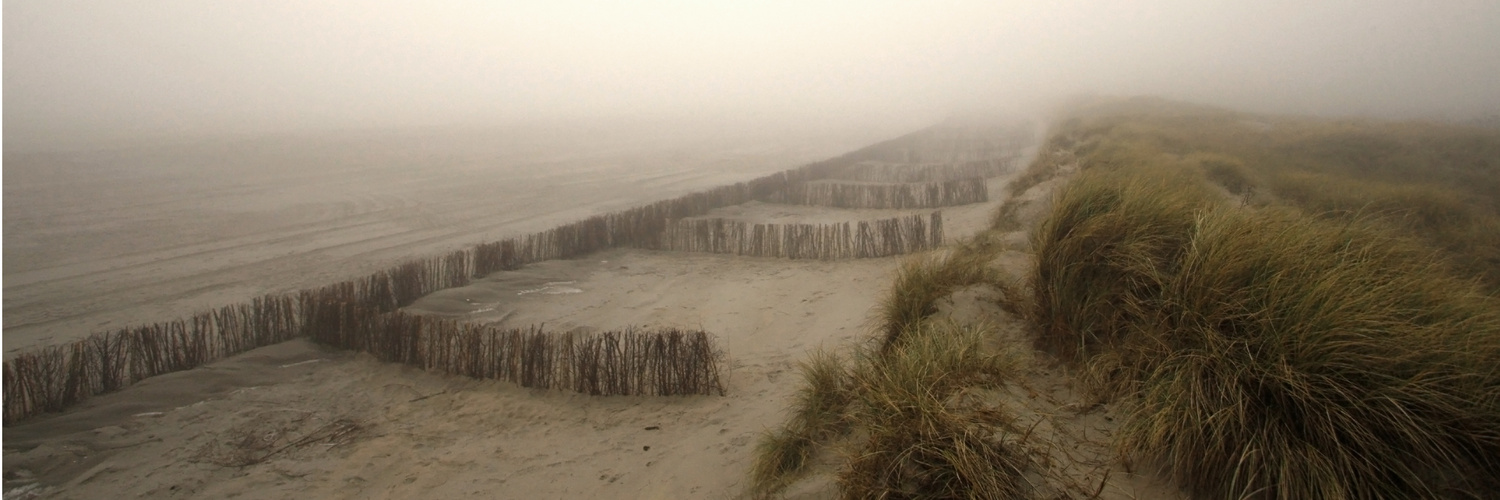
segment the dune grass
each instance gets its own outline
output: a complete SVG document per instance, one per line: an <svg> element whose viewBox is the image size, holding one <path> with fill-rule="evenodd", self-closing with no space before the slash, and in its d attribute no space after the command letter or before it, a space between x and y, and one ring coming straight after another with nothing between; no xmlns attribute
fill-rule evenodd
<svg viewBox="0 0 1500 500"><path fill-rule="evenodd" d="M752 492L758 496L772 496L803 475L818 453L836 442L843 443L842 465L836 479L846 498L1014 498L1031 489L1022 472L1031 468L1031 454L1017 438L1004 412L961 396L967 390L1003 385L1020 363L1012 353L985 345L990 331L932 319L937 300L965 286L983 283L1005 286L988 263L1000 249L995 241L979 239L958 244L947 251L905 259L880 309L873 338L842 356L818 349L800 364L803 383L794 398L786 424L763 435L757 447L751 472Z"/></svg>
<svg viewBox="0 0 1500 500"><path fill-rule="evenodd" d="M1481 278L1491 292L1500 292L1500 130L1436 123L1341 120L1255 115L1152 98L1082 100L1068 111L1071 117L1055 127L1047 144L1066 146L1085 168L1115 167L1145 164L1192 167L1178 175L1205 177L1247 202L1293 206L1317 217L1343 220L1366 219L1386 225L1435 247L1462 274Z"/></svg>
<svg viewBox="0 0 1500 500"><path fill-rule="evenodd" d="M820 446L845 432L849 428L848 408L854 397L851 376L844 360L829 351L819 349L810 353L808 359L798 363L803 382L794 399L790 410L791 414L784 427L768 432L758 442L751 471L751 479L757 491L764 493L777 491L802 475Z"/></svg>
<svg viewBox="0 0 1500 500"><path fill-rule="evenodd" d="M801 366L804 383L793 402L787 424L764 434L757 447L751 473L754 494L770 497L803 474L817 453L839 439L851 437L836 479L845 498L1013 498L1030 488L1023 473L1031 468L1031 458L1004 411L961 397L966 390L998 387L1012 376L1021 358L985 345L990 332L984 328L964 327L945 321L929 321L910 326L900 345L886 352L874 343L859 347L845 358L817 350Z"/></svg>
<svg viewBox="0 0 1500 500"><path fill-rule="evenodd" d="M1057 127L1038 161L1012 185L1012 195L1076 167L1081 172L1054 194L1048 214L1031 234L1036 261L1024 314L1037 324L1039 345L1074 364L1086 387L1126 411L1115 441L1123 460L1164 474L1197 498L1475 498L1500 488L1500 268L1500 134L1448 126L1261 117L1149 99L1087 103ZM986 282L992 245L979 238L948 252L906 261L881 306L875 340L844 357L815 357L803 374L808 381L785 428L768 433L757 456L758 493L774 494L833 442L845 453L836 480L848 498L1030 497L1044 490L1027 482L1041 467L1002 409L964 403L971 388L996 387L1010 377L1003 355L989 353L965 330L930 319L937 299L969 284ZM1016 208L1006 203L993 219L995 229L1017 230Z"/></svg>
<svg viewBox="0 0 1500 500"><path fill-rule="evenodd" d="M881 351L888 351L901 342L904 334L937 311L936 301L963 287L980 284L988 284L1004 290L1008 287L989 263L1000 248L987 242L975 240L958 244L946 251L909 257L900 264L894 281L878 307L878 330L881 336Z"/></svg>
<svg viewBox="0 0 1500 500"><path fill-rule="evenodd" d="M1292 208L1238 208L1207 191L1203 168L1181 168L1196 163L1190 156L1161 154L1153 159L1150 147L1136 147L1130 155L1112 156L1109 143L1126 139L1110 138L1084 164L1085 171L1058 193L1048 219L1036 229L1033 317L1040 327L1042 343L1077 363L1101 397L1122 402L1131 410L1116 441L1125 455L1155 466L1202 498L1379 498L1456 497L1494 487L1490 479L1500 473L1500 356L1500 303L1473 280L1455 276L1440 250L1402 233L1382 218L1370 216L1317 217Z"/></svg>
<svg viewBox="0 0 1500 500"><path fill-rule="evenodd" d="M1015 231L1023 228L1024 224L1018 217L1023 204L1020 197L1030 189L1059 175L1064 167L1076 160L1073 151L1078 145L1072 135L1065 133L1054 133L1040 148L1037 158L1018 176L1007 184L1008 197L990 218L989 225L991 229L1001 231Z"/></svg>
<svg viewBox="0 0 1500 500"><path fill-rule="evenodd" d="M865 436L846 454L847 462L836 478L845 498L1021 498L1032 488L1024 473L1032 467L1028 451L1008 415L995 408L963 401L961 392L977 388L996 388L1015 375L1016 358L985 348L984 341L989 332L980 328L967 328L941 321L918 324L908 330L900 347L884 353L866 353L858 359L851 373L856 401L847 417Z"/></svg>

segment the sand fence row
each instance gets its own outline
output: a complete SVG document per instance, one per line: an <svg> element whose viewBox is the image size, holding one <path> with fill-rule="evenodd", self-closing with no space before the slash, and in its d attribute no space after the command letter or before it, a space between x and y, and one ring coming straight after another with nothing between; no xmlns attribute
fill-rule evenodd
<svg viewBox="0 0 1500 500"><path fill-rule="evenodd" d="M398 312L375 315L353 304L332 302L317 305L312 315L312 338L319 343L372 354L382 361L407 364L427 370L482 379L504 380L530 388L569 390L592 395L637 395L656 396L725 394L719 367L723 355L707 332L672 329L607 331L597 333L547 332L539 328L510 329Z"/></svg>
<svg viewBox="0 0 1500 500"><path fill-rule="evenodd" d="M662 330L654 331L625 330L586 335L491 327L410 314L383 308L392 303L389 292L384 299L376 291L392 289L389 279L366 278L303 292L298 296L269 296L195 315L191 318L98 333L75 342L28 351L5 363L3 385L5 426L41 413L59 411L87 398L120 389L144 378L193 368L243 352L305 336L329 346L367 352L384 361L399 362L443 373L509 381L528 387L571 390L594 395L661 395L724 394L718 361L722 356L710 335L701 331ZM348 300L365 296L364 303Z"/></svg>
<svg viewBox="0 0 1500 500"><path fill-rule="evenodd" d="M720 218L681 219L671 225L664 239L669 250L717 253L751 256L799 259L837 259L882 257L922 251L940 246L943 239L941 211L928 215L918 214L881 220L822 224L767 224Z"/></svg>
<svg viewBox="0 0 1500 500"><path fill-rule="evenodd" d="M194 368L239 353L303 336L356 335L392 335L428 346L435 358L421 358L412 364L451 373L513 381L530 386L578 390L590 394L703 394L724 389L717 381L719 365L706 353L715 352L710 336L702 332L607 332L592 336L572 336L530 331L495 330L482 326L413 318L395 310L435 291L468 284L472 278L545 260L571 258L612 247L667 248L795 258L879 257L934 248L941 243L941 214L933 214L929 222L916 218L837 225L748 225L724 221L705 233L701 222L683 219L705 215L713 209L771 197L793 185L828 178L863 161L882 158L916 135L888 141L835 158L740 183L595 217L534 234L492 242L430 258L413 260L366 276L288 295L271 295L180 319L96 333L78 341L26 351L4 363L3 414L5 426L44 412L58 411L91 396L114 391L147 377ZM340 316L337 330L330 330L327 307L313 304L336 304L361 312L356 316ZM516 352L533 361L505 361ZM937 176L936 172L891 175Z"/></svg>
<svg viewBox="0 0 1500 500"><path fill-rule="evenodd" d="M3 387L4 402L3 415L5 426L44 412L61 410L88 397L117 390L148 377L189 369L252 349L289 340L301 335L301 311L296 299L286 296L266 296L252 301L197 314L191 318L98 333L68 344L49 346L23 353L5 363Z"/></svg>
<svg viewBox="0 0 1500 500"><path fill-rule="evenodd" d="M820 177L843 160L835 159L700 193L695 193L608 215L603 215L533 234L480 245L431 258L415 259L357 279L347 280L290 295L271 295L197 314L192 317L95 333L81 340L22 352L4 364L0 390L3 394L3 422L7 426L34 415L61 410L92 396L115 391L145 378L193 368L247 351L304 336L322 334L310 316L312 303L341 303L364 312L371 318L392 312L434 291L468 284L471 278L544 260L575 257L616 245L658 249L670 219L704 214L712 209L745 202L795 183ZM645 342L641 333L609 333L592 340L578 339L575 342ZM701 347L708 337L685 333ZM672 333L664 333L668 347L673 345ZM639 393L667 392L651 387ZM599 394L615 394L617 389L599 390ZM358 324L376 324L378 320L370 319Z"/></svg>

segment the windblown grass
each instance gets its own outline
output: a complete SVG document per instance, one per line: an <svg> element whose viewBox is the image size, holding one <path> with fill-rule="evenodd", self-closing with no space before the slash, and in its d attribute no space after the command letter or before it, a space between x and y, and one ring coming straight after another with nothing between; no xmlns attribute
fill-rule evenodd
<svg viewBox="0 0 1500 500"><path fill-rule="evenodd" d="M1171 272L1185 245L1197 212L1216 203L1201 185L1158 171L1153 175L1130 175L1115 171L1094 170L1058 190L1050 216L1036 228L1032 242L1038 265L1032 280L1035 312L1043 345L1068 357L1088 358L1111 349L1139 313L1130 309L1134 304L1122 303L1120 298L1155 293L1154 276Z"/></svg>
<svg viewBox="0 0 1500 500"><path fill-rule="evenodd" d="M1004 283L988 264L997 249L990 247L966 247L959 245L955 250L911 257L901 263L894 281L878 309L878 330L882 338L881 351L888 351L901 341L903 334L937 311L936 301L963 287L984 283L989 283L1004 287Z"/></svg>
<svg viewBox="0 0 1500 500"><path fill-rule="evenodd" d="M803 474L815 455L840 436L854 436L837 479L845 498L1011 498L1032 488L1023 476L1032 466L1028 450L1018 441L1010 418L999 410L963 397L967 390L997 387L1013 376L1019 358L986 346L987 329L961 327L950 322L923 322L908 329L900 346L885 353L872 343L843 358L818 350L801 366L805 383L794 401L787 424L762 436L751 473L754 493L769 497Z"/></svg>
<svg viewBox="0 0 1500 500"><path fill-rule="evenodd" d="M1255 180L1253 175L1240 159L1228 156L1215 154L1199 154L1194 158L1203 170L1208 180L1222 187L1231 194L1248 197L1254 194L1259 183Z"/></svg>
<svg viewBox="0 0 1500 500"><path fill-rule="evenodd" d="M982 404L964 395L975 389L998 388L1011 378L1020 362L1012 352L986 346L989 330L930 319L938 300L965 286L984 283L998 286L1009 298L1014 293L988 264L1002 248L996 240L981 237L957 243L947 251L909 258L902 262L892 286L880 309L875 338L843 357L817 350L800 366L804 382L794 400L787 424L762 436L751 473L753 494L771 496L802 475L816 455L834 442L843 439L843 464L836 479L845 498L1016 498L1032 491L1025 472L1035 469L1030 449L1018 438L1010 418L998 407Z"/></svg>
<svg viewBox="0 0 1500 500"><path fill-rule="evenodd" d="M1043 342L1084 365L1101 395L1117 397L1133 409L1117 442L1126 454L1159 466L1184 487L1205 498L1398 498L1455 496L1492 486L1483 484L1500 469L1500 378L1500 303L1470 281L1454 277L1433 251L1369 219L1322 220L1285 209L1236 209L1213 201L1183 175L1170 175L1172 170L1131 167L1088 170L1060 193L1049 218L1036 232L1035 318L1043 329Z"/></svg>
<svg viewBox="0 0 1500 500"><path fill-rule="evenodd" d="M763 436L757 446L755 462L752 466L751 478L761 491L772 491L783 487L803 473L819 445L845 432L849 426L848 407L854 397L851 375L844 361L835 354L824 350L815 350L799 366L804 384L799 389L791 407L791 415L784 427Z"/></svg>
<svg viewBox="0 0 1500 500"><path fill-rule="evenodd" d="M1155 165L1193 167L1176 175L1203 176L1257 205L1270 203L1290 205L1321 217L1349 220L1357 218L1376 220L1442 250L1460 273L1482 278L1491 291L1500 292L1500 131L1452 124L1319 119L1254 115L1151 98L1097 100L1076 105L1069 118L1054 129L1047 143L1051 149L1071 151L1085 168ZM1038 176L1044 176L1049 165L1057 162L1044 155L1030 169ZM1026 184L1018 180L1012 192L1023 192Z"/></svg>
<svg viewBox="0 0 1500 500"><path fill-rule="evenodd" d="M1033 467L1028 448L1021 442L1009 416L995 408L964 401L963 392L977 388L996 388L1015 375L1016 358L984 348L986 329L960 327L948 322L922 323L909 330L901 347L882 354L865 353L851 374L856 402L850 409L848 419L865 434L863 440L847 454L848 464L840 470L837 479L845 498L1019 498L1032 489L1024 474Z"/></svg>
<svg viewBox="0 0 1500 500"><path fill-rule="evenodd" d="M1041 150L1037 159L1019 176L1006 185L1009 195L1006 200L991 216L989 223L990 230L1011 231L1022 229L1024 225L1020 219L1020 212L1025 203L1020 196L1040 183L1054 178L1060 174L1059 163L1065 160L1071 160L1071 153L1047 148L1056 146L1057 140L1050 140Z"/></svg>

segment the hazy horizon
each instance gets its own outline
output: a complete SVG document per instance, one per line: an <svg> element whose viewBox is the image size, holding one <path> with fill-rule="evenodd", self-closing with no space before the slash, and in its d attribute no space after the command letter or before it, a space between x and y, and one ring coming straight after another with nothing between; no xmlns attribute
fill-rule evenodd
<svg viewBox="0 0 1500 500"><path fill-rule="evenodd" d="M795 133L799 130L911 130L960 113L1040 113L1062 97L1078 94L1153 95L1258 112L1461 120L1500 113L1500 33L1500 3L1468 0L1434 4L1410 2L1265 2L1252 5L1182 1L1135 4L1071 1L1054 3L953 1L914 5L885 2L762 3L751 6L662 1L637 4L474 2L173 2L8 1L4 5L4 145L7 150L57 149L215 136L317 133L327 131L535 126L597 123L691 129L721 127L728 133Z"/></svg>

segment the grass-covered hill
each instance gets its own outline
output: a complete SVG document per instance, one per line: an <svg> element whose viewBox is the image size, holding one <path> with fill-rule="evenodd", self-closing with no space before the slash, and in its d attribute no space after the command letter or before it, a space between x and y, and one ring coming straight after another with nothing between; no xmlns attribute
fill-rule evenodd
<svg viewBox="0 0 1500 500"><path fill-rule="evenodd" d="M1022 207L1038 196L1016 196L996 213L994 229L935 257L908 260L892 285L869 342L845 358L817 352L805 366L807 383L786 427L767 434L754 476L761 493L775 496L824 446L843 450L835 482L846 497L933 498L1087 497L1107 490L1108 479L1082 491L1059 482L1057 442L1036 443L1035 427L1017 428L1027 404L964 395L1027 384L1027 363L1060 363L1094 400L1122 416L1110 439L1123 469L1153 472L1194 498L1490 498L1500 495L1500 256L1500 131L1451 125L1271 117L1145 98L1078 103L1057 123L1033 166L1010 185L1014 195L1056 187L1044 209ZM931 319L935 301L953 290L984 283L1003 291L1003 306L1030 325L1038 357L1017 357L984 341L985 332ZM1006 283L995 268L1003 231L1028 230L1033 265L1024 283Z"/></svg>
<svg viewBox="0 0 1500 500"><path fill-rule="evenodd" d="M1490 290L1500 290L1500 130L1437 123L1268 117L1147 98L1081 104L1050 136L1055 146L1072 150L1085 168L1157 166L1200 171L1211 182L1254 205L1289 205L1320 219L1376 221L1438 249L1456 272L1482 279Z"/></svg>
<svg viewBox="0 0 1500 500"><path fill-rule="evenodd" d="M1396 498L1493 494L1500 458L1500 307L1493 294L1500 279L1500 133L1442 125L1268 118L1152 100L1136 100L1088 105L1058 129L1053 144L1072 151L1080 173L1056 193L1050 213L1034 232L1033 318L1042 344L1076 365L1102 396L1132 408L1116 443L1125 454L1157 465L1179 484L1203 498Z"/></svg>

